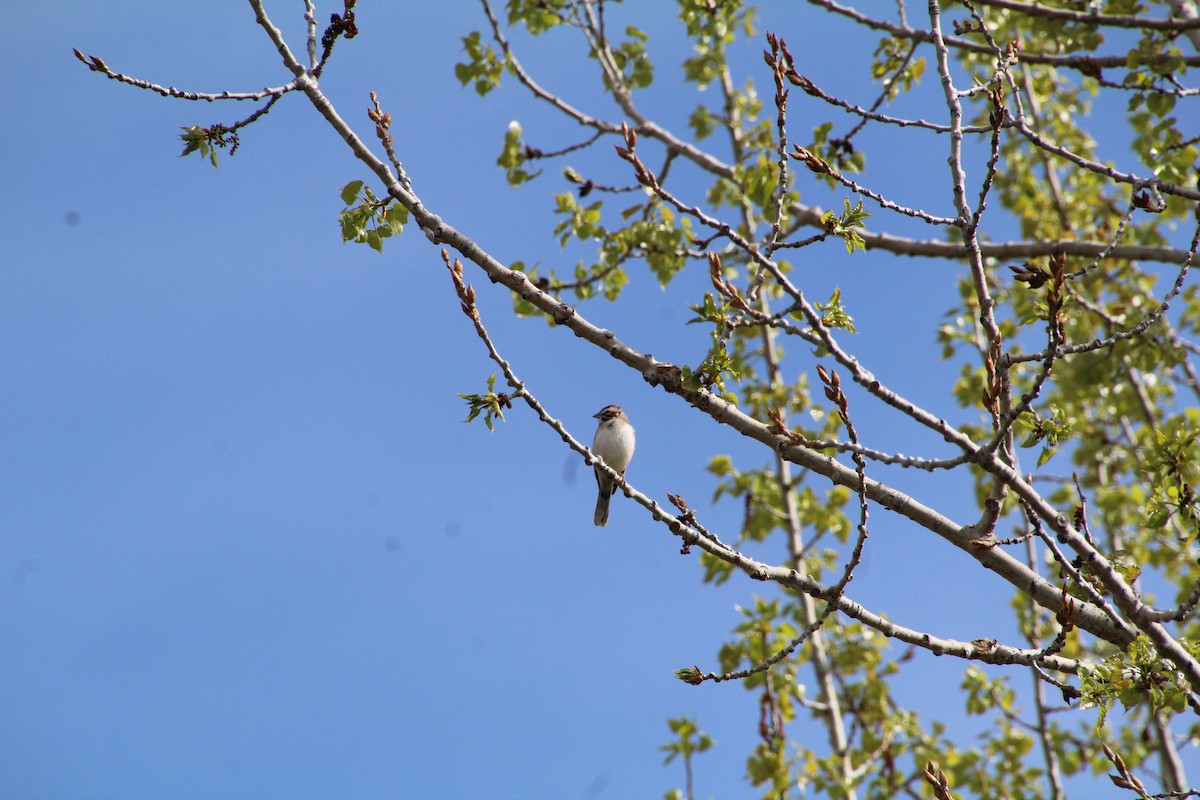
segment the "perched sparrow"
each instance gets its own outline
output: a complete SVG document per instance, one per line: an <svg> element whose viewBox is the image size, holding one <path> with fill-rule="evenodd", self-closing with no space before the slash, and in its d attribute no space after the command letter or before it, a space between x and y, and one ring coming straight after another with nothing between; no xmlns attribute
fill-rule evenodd
<svg viewBox="0 0 1200 800"><path fill-rule="evenodd" d="M593 417L601 420L595 436L592 451L603 459L610 468L623 476L635 450L635 431L623 410L618 405L608 405ZM602 472L598 466L594 468L599 489L599 493L594 515L594 525L604 527L608 520L610 499L617 487L615 482Z"/></svg>

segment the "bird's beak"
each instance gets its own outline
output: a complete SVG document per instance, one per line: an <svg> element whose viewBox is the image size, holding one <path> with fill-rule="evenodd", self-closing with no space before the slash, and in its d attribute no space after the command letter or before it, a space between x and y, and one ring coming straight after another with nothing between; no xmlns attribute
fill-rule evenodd
<svg viewBox="0 0 1200 800"><path fill-rule="evenodd" d="M601 418L604 412L602 411L597 413L592 417L597 419Z"/></svg>

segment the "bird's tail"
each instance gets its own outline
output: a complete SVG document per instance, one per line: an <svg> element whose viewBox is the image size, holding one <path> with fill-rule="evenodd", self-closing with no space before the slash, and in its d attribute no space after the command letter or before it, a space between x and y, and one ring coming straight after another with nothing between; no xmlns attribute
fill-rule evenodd
<svg viewBox="0 0 1200 800"><path fill-rule="evenodd" d="M601 491L598 496L597 502L594 514L594 525L601 527L606 526L609 514L609 507L611 496L608 492Z"/></svg>

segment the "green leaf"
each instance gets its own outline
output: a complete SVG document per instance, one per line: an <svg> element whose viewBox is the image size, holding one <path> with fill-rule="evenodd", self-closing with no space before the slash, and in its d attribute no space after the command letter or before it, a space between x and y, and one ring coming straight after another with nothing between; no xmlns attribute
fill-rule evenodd
<svg viewBox="0 0 1200 800"><path fill-rule="evenodd" d="M1157 92L1146 95L1146 106L1153 114L1161 118L1164 117L1172 111L1175 106L1176 100L1174 94L1158 93Z"/></svg>
<svg viewBox="0 0 1200 800"><path fill-rule="evenodd" d="M382 215L385 222L388 227L389 234L397 235L401 233L409 218L408 210L397 202L389 206Z"/></svg>
<svg viewBox="0 0 1200 800"><path fill-rule="evenodd" d="M202 156L207 148L205 136L203 130L200 126L183 127L184 133L179 136L184 140L185 145L181 154L181 158L199 150L201 150Z"/></svg>
<svg viewBox="0 0 1200 800"><path fill-rule="evenodd" d="M1044 447L1041 451L1037 460L1037 465L1039 468L1044 465L1055 455L1057 448L1051 447Z"/></svg>
<svg viewBox="0 0 1200 800"><path fill-rule="evenodd" d="M340 197L345 205L349 206L354 203L365 183L359 179L346 184L341 191Z"/></svg>
<svg viewBox="0 0 1200 800"><path fill-rule="evenodd" d="M1153 529L1160 529L1166 526L1171 516L1171 512L1169 508L1159 506L1151 511L1146 520L1146 526Z"/></svg>

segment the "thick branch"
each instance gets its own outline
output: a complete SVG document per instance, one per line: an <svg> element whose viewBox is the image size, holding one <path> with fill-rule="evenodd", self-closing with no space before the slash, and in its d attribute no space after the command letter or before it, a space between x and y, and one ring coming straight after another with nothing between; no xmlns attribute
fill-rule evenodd
<svg viewBox="0 0 1200 800"><path fill-rule="evenodd" d="M1113 259L1158 262L1179 264L1188 256L1188 250L1166 247L1134 245L1111 245L1111 243L1067 240L1039 240L1008 242L979 242L979 250L985 257L1004 260L1020 260L1048 256L1058 252L1071 256L1094 258L1103 254ZM962 259L968 255L969 249L965 243L925 239L913 239L884 233L860 232L868 250L875 249L907 256L952 259ZM825 212L820 207L795 205L790 208L798 222L816 228L824 228L820 218Z"/></svg>
<svg viewBox="0 0 1200 800"><path fill-rule="evenodd" d="M999 8L1014 11L1029 17L1040 17L1084 24L1111 27L1166 31L1170 32L1200 29L1200 19L1165 19L1142 17L1131 15L1116 15L1096 13L1091 11L1081 12L1010 0L974 0L977 5Z"/></svg>
<svg viewBox="0 0 1200 800"><path fill-rule="evenodd" d="M850 7L840 5L832 0L809 0L810 3L847 17L869 28L884 31L897 37L927 42L933 41L933 31L917 29L870 17ZM1079 55L1057 55L1023 52L1020 60L1025 63L1038 63L1089 71L1097 68L1121 68L1127 66L1127 57L1123 55L1102 56L1085 54ZM943 38L947 45L956 49L990 55L994 52L990 46L958 37L947 37ZM1200 56L1189 56L1178 59L1188 66L1200 66ZM1174 57L1164 54L1154 60L1164 61Z"/></svg>

